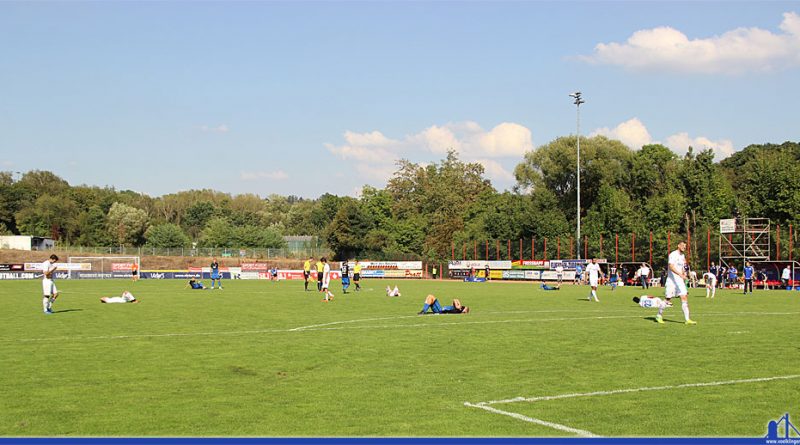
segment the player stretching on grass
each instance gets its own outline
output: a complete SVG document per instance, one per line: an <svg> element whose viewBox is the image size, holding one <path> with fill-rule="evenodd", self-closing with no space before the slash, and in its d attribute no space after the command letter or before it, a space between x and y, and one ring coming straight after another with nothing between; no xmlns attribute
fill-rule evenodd
<svg viewBox="0 0 800 445"><path fill-rule="evenodd" d="M54 263L59 260L57 255L53 254L41 264L42 274L43 302L43 310L45 314L53 314L52 305L58 296L58 291L54 283L56 267Z"/></svg>
<svg viewBox="0 0 800 445"><path fill-rule="evenodd" d="M599 302L597 295L597 289L599 280L601 273L600 266L597 264L596 259L593 258L590 263L586 267L586 272L589 279L589 283L591 287L591 291L588 300L591 301L594 297L594 301Z"/></svg>
<svg viewBox="0 0 800 445"><path fill-rule="evenodd" d="M103 303L139 303L139 301L133 295L133 294L126 290L120 296L110 297L103 297L99 299Z"/></svg>
<svg viewBox="0 0 800 445"><path fill-rule="evenodd" d="M655 319L659 324L664 324L662 316L664 310L667 306L667 303L659 298L648 295L643 295L640 297L633 297L633 302L637 303L644 308L658 308L658 312Z"/></svg>
<svg viewBox="0 0 800 445"><path fill-rule="evenodd" d="M684 254L686 247L686 241L680 241L675 251L671 252L668 258L668 275L665 287L665 294L667 301L667 305L670 305L670 300L676 296L680 297L686 325L694 325L697 323L690 319L690 315L688 303L688 293L685 282L686 278L685 271L685 258Z"/></svg>
<svg viewBox="0 0 800 445"><path fill-rule="evenodd" d="M711 271L707 271L709 272L704 273L703 278L705 283L706 291L706 298L714 298L716 289L717 280L715 275Z"/></svg>
<svg viewBox="0 0 800 445"><path fill-rule="evenodd" d="M437 298L434 295L430 294L426 297L425 303L422 309L417 315L425 315L429 308L436 314L466 314L470 312L470 308L462 305L459 299L454 299L451 306L441 306Z"/></svg>

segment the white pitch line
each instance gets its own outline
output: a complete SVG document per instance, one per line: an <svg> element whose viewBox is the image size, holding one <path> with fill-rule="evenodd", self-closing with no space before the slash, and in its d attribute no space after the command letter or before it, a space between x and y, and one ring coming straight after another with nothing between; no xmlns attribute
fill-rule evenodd
<svg viewBox="0 0 800 445"><path fill-rule="evenodd" d="M561 431L571 433L581 437L601 437L588 431L574 428L564 425L530 417L517 413L503 411L489 406L465 402L464 405L470 407L479 408L490 412L507 416L523 421L540 425Z"/></svg>
<svg viewBox="0 0 800 445"><path fill-rule="evenodd" d="M318 330L316 329L333 325L344 324L356 323L366 321L376 321L397 319L410 318L415 318L418 316L414 315L412 316L386 317L378 318L359 319L342 321L331 322L327 323L304 326L293 328L288 330L288 332L300 331L305 330Z"/></svg>
<svg viewBox="0 0 800 445"><path fill-rule="evenodd" d="M654 387L645 387L591 392L585 393L574 393L526 398L524 397L484 402L480 402L474 405L483 406L521 402L536 402L569 398L602 396L629 393L652 391L658 391L683 388L706 387L729 385L748 383L795 379L800 378L800 374L792 375L767 377L736 380L682 384L678 385L669 385Z"/></svg>

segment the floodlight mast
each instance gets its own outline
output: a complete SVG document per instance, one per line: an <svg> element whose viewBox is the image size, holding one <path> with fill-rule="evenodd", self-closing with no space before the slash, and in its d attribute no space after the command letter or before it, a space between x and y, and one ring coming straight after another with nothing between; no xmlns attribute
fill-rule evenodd
<svg viewBox="0 0 800 445"><path fill-rule="evenodd" d="M580 90L568 95L575 99L573 103L576 105L577 115L577 121L576 125L577 129L577 160L576 164L577 178L577 224L576 237L577 259L581 259L581 216L580 211L581 207L580 192L580 118L580 105L586 102L582 100Z"/></svg>

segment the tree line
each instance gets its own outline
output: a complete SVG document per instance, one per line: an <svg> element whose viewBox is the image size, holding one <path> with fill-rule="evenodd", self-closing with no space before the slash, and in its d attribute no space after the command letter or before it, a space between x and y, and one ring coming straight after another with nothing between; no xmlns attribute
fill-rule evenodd
<svg viewBox="0 0 800 445"><path fill-rule="evenodd" d="M515 169L516 184L511 191L497 191L485 177L483 165L461 161L453 150L440 162L422 165L399 159L396 170L383 190L364 185L360 198L325 194L316 199L270 195L264 198L254 194L233 195L213 190L190 190L157 197L111 187L71 185L50 171L28 171L16 180L11 172L0 172L0 233L55 237L62 245L86 246L219 247L285 248L284 235L317 235L337 257L449 259L454 245L481 240L553 239L574 237L576 221L576 136L561 137L526 154ZM647 145L636 151L615 140L599 136L581 139L581 211L582 233L589 234L592 252L600 235L612 240L615 234L656 233L656 244L666 244L662 234L702 233L708 228L716 228L719 219L736 216L770 218L774 224L798 225L800 212L800 143L752 145L717 163L711 150L696 151L690 146L685 156L679 156L663 145Z"/></svg>

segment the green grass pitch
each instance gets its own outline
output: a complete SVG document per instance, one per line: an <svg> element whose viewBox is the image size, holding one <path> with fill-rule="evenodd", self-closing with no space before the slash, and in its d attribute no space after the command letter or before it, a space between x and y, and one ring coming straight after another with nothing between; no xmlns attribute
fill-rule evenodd
<svg viewBox="0 0 800 445"><path fill-rule="evenodd" d="M787 413L800 418L800 292L758 291L751 297L732 291L718 291L716 300L706 300L704 288L690 290L690 307L697 326L685 326L679 303L666 311L664 326L654 322L655 311L640 308L631 301L639 288L599 289L600 304L586 301L588 287L565 286L561 291L542 292L535 283L481 283L365 280L363 292L343 294L335 282L335 302L323 303L319 293L302 291L302 282L226 281L224 290L184 290L184 281L58 281L62 293L51 316L41 313L40 281L0 281L0 389L0 436L575 436L574 430L605 436L764 436L767 423ZM473 308L470 315L416 316L429 292L446 304L455 296ZM142 304L100 304L99 297L119 294L129 288ZM402 298L385 297L385 284L399 284ZM571 395L550 400L537 397Z"/></svg>

